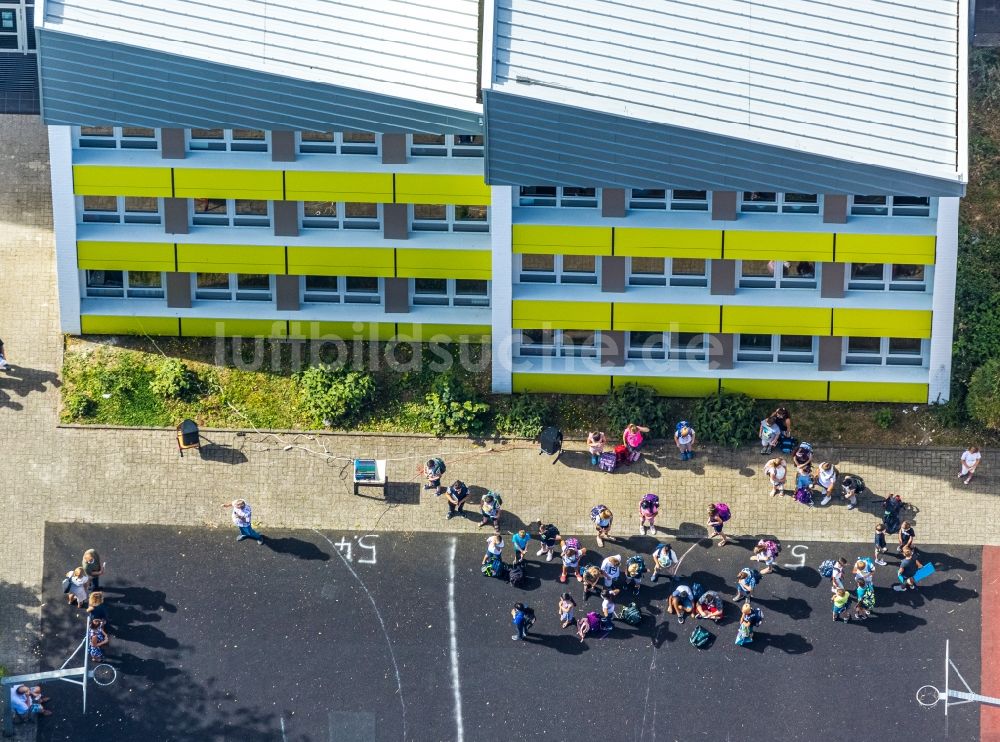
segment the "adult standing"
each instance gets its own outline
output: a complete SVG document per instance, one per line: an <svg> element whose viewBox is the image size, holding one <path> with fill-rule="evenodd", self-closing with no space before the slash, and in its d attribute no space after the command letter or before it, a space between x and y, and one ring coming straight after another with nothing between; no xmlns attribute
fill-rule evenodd
<svg viewBox="0 0 1000 742"><path fill-rule="evenodd" d="M777 408L770 417L774 419L782 437L792 438L792 421L788 409L782 406Z"/></svg>
<svg viewBox="0 0 1000 742"><path fill-rule="evenodd" d="M800 475L811 475L811 471L813 452L811 444L804 442L798 446L793 455L792 462L798 471Z"/></svg>
<svg viewBox="0 0 1000 742"><path fill-rule="evenodd" d="M103 621L105 625L109 625L109 616L107 606L104 601L104 594L100 591L94 591L89 595L87 611L91 619L99 619Z"/></svg>
<svg viewBox="0 0 1000 742"><path fill-rule="evenodd" d="M772 489L771 496L783 495L787 477L787 467L783 458L779 457L770 460L765 464L764 471L770 483Z"/></svg>
<svg viewBox="0 0 1000 742"><path fill-rule="evenodd" d="M89 549L84 552L81 565L90 579L91 590L100 590L100 576L104 574L104 569L105 563L102 563L99 554L93 549Z"/></svg>
<svg viewBox="0 0 1000 742"><path fill-rule="evenodd" d="M469 490L465 483L460 480L457 480L450 485L446 491L446 497L449 511L446 519L450 519L463 512L463 508L470 495Z"/></svg>
<svg viewBox="0 0 1000 742"><path fill-rule="evenodd" d="M816 477L816 485L822 490L823 498L820 503L821 507L829 504L833 497L839 473L835 466L829 462L822 462L819 467ZM856 503L848 505L848 509L854 509Z"/></svg>
<svg viewBox="0 0 1000 742"><path fill-rule="evenodd" d="M89 624L88 641L88 651L90 659L95 662L99 662L103 660L105 656L105 649L109 644L110 640L103 621L99 619L91 619Z"/></svg>
<svg viewBox="0 0 1000 742"><path fill-rule="evenodd" d="M88 607L88 588L90 580L82 567L78 567L66 574L66 578L64 581L64 589L67 596L67 601L69 605L84 609Z"/></svg>
<svg viewBox="0 0 1000 742"><path fill-rule="evenodd" d="M645 442L644 434L650 432L650 428L633 423L630 423L625 429L622 436L623 442L630 454L637 452L641 449Z"/></svg>
<svg viewBox="0 0 1000 742"><path fill-rule="evenodd" d="M239 534L235 540L240 541L249 538L256 540L260 546L263 544L264 536L254 530L252 526L252 510L250 505L244 499L238 498L229 503L221 505L225 509L231 509L231 517L233 524L237 527Z"/></svg>
<svg viewBox="0 0 1000 742"><path fill-rule="evenodd" d="M970 446L961 456L961 468L958 478L964 478L964 484L969 484L981 460L981 452L977 446Z"/></svg>

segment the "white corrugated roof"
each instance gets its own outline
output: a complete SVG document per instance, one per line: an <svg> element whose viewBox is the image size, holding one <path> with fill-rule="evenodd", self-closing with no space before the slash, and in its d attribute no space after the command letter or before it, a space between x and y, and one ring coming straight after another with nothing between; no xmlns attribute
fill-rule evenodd
<svg viewBox="0 0 1000 742"><path fill-rule="evenodd" d="M47 29L301 79L383 94L466 111L480 111L477 97L478 0L140 0L45 0L41 26Z"/></svg>
<svg viewBox="0 0 1000 742"><path fill-rule="evenodd" d="M965 181L965 108L964 65L967 0L710 0L495 0L493 72L485 71L486 86L520 95L648 121L715 133L835 158Z"/></svg>

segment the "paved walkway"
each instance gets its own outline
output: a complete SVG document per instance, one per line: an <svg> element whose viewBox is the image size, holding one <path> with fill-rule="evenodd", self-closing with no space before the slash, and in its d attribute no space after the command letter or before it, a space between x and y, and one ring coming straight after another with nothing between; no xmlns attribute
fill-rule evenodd
<svg viewBox="0 0 1000 742"><path fill-rule="evenodd" d="M735 515L728 529L735 534L771 534L788 539L868 542L876 519L874 498L852 513L839 501L830 507L808 509L787 498L771 498L760 471L764 459L754 451L702 451L693 462L679 462L673 448L653 447L639 464L610 476L593 471L578 442L555 465L530 444L478 446L468 441L402 436L319 436L207 433L216 444L199 455L178 456L171 431L58 428L58 375L61 345L58 329L45 131L36 118L0 117L0 331L15 372L0 376L0 424L4 445L0 527L0 548L6 569L0 585L0 661L11 671L25 671L34 664L33 644L37 623L44 522L65 521L231 526L220 505L238 495L249 499L264 531L283 527L370 530L475 532L476 522L466 519L445 520L446 505L421 489L416 466L429 455L442 454L448 463L447 480L458 477L475 486L496 489L504 495L506 529L540 519L556 521L564 532L588 533L590 506L604 502L619 514L615 530L635 533L637 500L648 491L661 497L661 524L672 534L702 533L707 503L723 500L730 504ZM816 460L834 460L842 471L861 474L875 494L896 492L918 507L917 531L922 541L944 543L1000 543L1000 507L988 454L979 480L967 488L956 481L958 450L851 449L819 448ZM353 496L347 461L357 455L390 459L388 500ZM66 565L46 565L49 570L70 568Z"/></svg>

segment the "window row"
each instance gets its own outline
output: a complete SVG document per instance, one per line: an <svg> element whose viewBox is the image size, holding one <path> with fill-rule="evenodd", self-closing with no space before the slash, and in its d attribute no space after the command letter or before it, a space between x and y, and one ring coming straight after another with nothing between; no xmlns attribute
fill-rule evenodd
<svg viewBox="0 0 1000 742"><path fill-rule="evenodd" d="M738 199L739 212L748 213L817 214L822 212L822 194L762 192L741 192ZM711 193L706 191L654 189L628 189L627 194L628 209L641 210L709 211ZM600 188L540 186L521 186L518 205L530 207L562 207L597 208L600 203ZM849 197L849 213L854 216L930 216L930 197L906 196L877 196L855 195Z"/></svg>
<svg viewBox="0 0 1000 742"><path fill-rule="evenodd" d="M377 230L382 228L382 205L374 203L307 201L298 203L298 223L301 228L334 229L362 229ZM106 196L84 196L78 198L80 221L86 223L162 224L162 198ZM223 199L190 199L189 204L189 223L194 225L271 227L273 223L272 202L263 200ZM407 208L410 230L421 231L489 232L488 206L441 204L412 204Z"/></svg>
<svg viewBox="0 0 1000 742"><path fill-rule="evenodd" d="M518 274L520 283L598 284L601 258L595 256L533 254L520 254ZM688 258L633 258L626 258L626 279L629 286L687 286L704 287L708 285L710 260ZM816 289L819 285L822 264L811 261L745 261L737 261L737 285L741 288L795 288ZM848 263L846 288L852 290L927 291L930 270L928 266L913 264L874 264Z"/></svg>
<svg viewBox="0 0 1000 742"><path fill-rule="evenodd" d="M216 273L192 273L192 297L199 300L248 301L273 301L275 292L273 275L264 274ZM380 304L383 296L383 280L376 277L302 276L300 280L300 301L307 303L335 303ZM163 272L154 271L86 270L84 274L84 290L87 298L140 298L163 299L165 295ZM486 280L460 279L432 279L420 278L409 281L410 303L415 306L465 306L488 307L490 303L490 282Z"/></svg>
<svg viewBox="0 0 1000 742"><path fill-rule="evenodd" d="M930 341L914 338L850 337L843 343L842 362L848 365L925 366ZM707 361L710 336L703 333L669 332L633 332L626 332L625 358L639 360L674 360ZM815 364L818 356L818 338L814 336L740 334L735 337L735 361L740 362L788 363ZM526 329L520 331L516 340L516 352L519 357L572 357L597 358L600 351L600 332L591 330L562 330Z"/></svg>
<svg viewBox="0 0 1000 742"><path fill-rule="evenodd" d="M328 131L295 131L296 152L304 154L380 155L382 134L367 132ZM269 131L250 129L195 129L184 130L186 146L189 151L270 152L271 136ZM77 147L87 148L160 149L159 130L155 128L103 126L90 127L82 125L76 132ZM483 136L476 134L415 134L407 134L406 147L411 157L483 157Z"/></svg>

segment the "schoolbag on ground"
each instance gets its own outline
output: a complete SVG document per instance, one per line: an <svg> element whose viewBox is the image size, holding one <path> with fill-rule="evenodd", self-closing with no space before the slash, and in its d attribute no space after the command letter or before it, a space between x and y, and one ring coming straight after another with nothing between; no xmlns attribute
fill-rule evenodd
<svg viewBox="0 0 1000 742"><path fill-rule="evenodd" d="M549 455L553 455L559 452L562 446L563 440L563 434L558 428L551 426L543 429L539 437L540 448L542 452Z"/></svg>
<svg viewBox="0 0 1000 742"><path fill-rule="evenodd" d="M614 454L616 457L616 462L619 464L627 463L629 460L629 453L628 448L624 445L617 445L614 449Z"/></svg>
<svg viewBox="0 0 1000 742"><path fill-rule="evenodd" d="M694 582L691 586L692 596L693 600L697 601L704 593L704 588L700 583Z"/></svg>
<svg viewBox="0 0 1000 742"><path fill-rule="evenodd" d="M511 586L515 587L519 586L524 577L524 567L519 563L514 563L508 570L507 576L508 582Z"/></svg>
<svg viewBox="0 0 1000 742"><path fill-rule="evenodd" d="M659 499L657 495L652 493L649 493L644 496L639 507L648 512L657 513L659 506Z"/></svg>
<svg viewBox="0 0 1000 742"><path fill-rule="evenodd" d="M783 435L780 439L779 446L782 453L789 454L793 453L797 446L797 440L792 437Z"/></svg>
<svg viewBox="0 0 1000 742"><path fill-rule="evenodd" d="M607 509L605 505L595 505L591 510L590 516L592 521L596 523L600 518L602 512Z"/></svg>
<svg viewBox="0 0 1000 742"><path fill-rule="evenodd" d="M716 503L715 505L716 511L722 521L725 522L729 521L731 517L731 513L730 509L728 505L724 503Z"/></svg>
<svg viewBox="0 0 1000 742"><path fill-rule="evenodd" d="M613 472L617 468L618 462L618 458L614 452L604 452L599 456L598 465L599 470L606 472Z"/></svg>
<svg viewBox="0 0 1000 742"><path fill-rule="evenodd" d="M619 617L625 623L632 626L638 626L642 621L642 613L634 602L622 610Z"/></svg>
<svg viewBox="0 0 1000 742"><path fill-rule="evenodd" d="M483 576L492 577L496 577L501 570L502 564L500 558L495 557L485 562L481 567L481 572Z"/></svg>
<svg viewBox="0 0 1000 742"><path fill-rule="evenodd" d="M796 501L802 504L811 505L813 501L812 496L812 491L810 487L799 487L796 491L794 496Z"/></svg>
<svg viewBox="0 0 1000 742"><path fill-rule="evenodd" d="M819 566L818 570L821 576L825 578L832 578L836 564L833 560L824 560Z"/></svg>
<svg viewBox="0 0 1000 742"><path fill-rule="evenodd" d="M714 635L701 626L696 626L692 632L689 641L691 645L699 649L708 647L714 637Z"/></svg>

